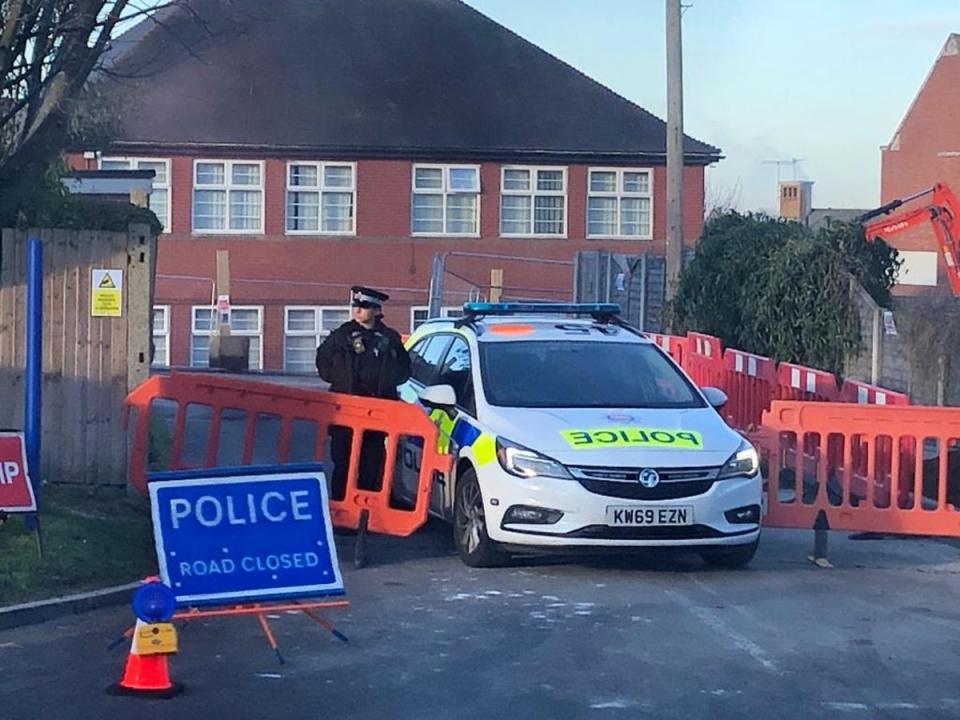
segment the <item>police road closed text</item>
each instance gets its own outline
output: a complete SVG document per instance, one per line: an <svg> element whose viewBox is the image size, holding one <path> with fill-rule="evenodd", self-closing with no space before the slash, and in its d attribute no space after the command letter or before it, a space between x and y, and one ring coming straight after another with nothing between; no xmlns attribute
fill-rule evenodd
<svg viewBox="0 0 960 720"><path fill-rule="evenodd" d="M294 521L307 522L314 520L314 514L309 511L308 490L283 493L272 490L249 492L239 496L229 495L224 498L208 495L201 496L194 502L181 498L174 498L169 501L169 512L174 530L179 530L184 523L194 522L205 528L217 528L223 524L240 525L263 523L280 523L291 517ZM259 556L244 556L238 560L227 558L178 563L180 573L185 576L238 572L273 572L280 569L315 567L319 564L319 556L312 552Z"/></svg>
<svg viewBox="0 0 960 720"><path fill-rule="evenodd" d="M231 558L204 560L195 560L191 562L180 562L178 569L182 576L202 576L210 574L227 574L239 571L244 572L273 572L280 569L302 568L317 567L320 562L319 556L311 551L302 553L288 553L259 556L244 556L238 561Z"/></svg>
<svg viewBox="0 0 960 720"><path fill-rule="evenodd" d="M225 522L230 525L254 524L258 522L282 522L289 517L296 521L309 521L315 518L308 510L307 491L296 491L285 494L271 490L260 490L259 494L252 492L245 493L241 498L230 495L223 499L210 495L201 496L195 503L183 498L171 498L169 510L174 529L180 529L181 523L195 520L199 525L210 528L216 527Z"/></svg>
<svg viewBox="0 0 960 720"><path fill-rule="evenodd" d="M199 604L230 600L292 597L342 592L322 474L278 473L267 476L240 476L228 478L202 478L150 483L160 572L181 603Z"/></svg>

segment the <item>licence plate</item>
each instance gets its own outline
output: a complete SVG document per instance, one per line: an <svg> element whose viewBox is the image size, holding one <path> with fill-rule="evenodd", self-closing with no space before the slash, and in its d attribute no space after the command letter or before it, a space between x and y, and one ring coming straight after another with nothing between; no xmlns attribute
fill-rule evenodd
<svg viewBox="0 0 960 720"><path fill-rule="evenodd" d="M611 506L606 509L606 520L608 526L687 526L693 524L693 506L654 507L644 506L635 506L615 507Z"/></svg>

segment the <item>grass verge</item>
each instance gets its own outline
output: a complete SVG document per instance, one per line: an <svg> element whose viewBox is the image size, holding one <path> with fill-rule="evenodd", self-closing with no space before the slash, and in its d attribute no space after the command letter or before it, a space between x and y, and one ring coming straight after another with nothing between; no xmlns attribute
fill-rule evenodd
<svg viewBox="0 0 960 720"><path fill-rule="evenodd" d="M131 496L122 488L92 488L54 484L43 486L40 502L40 518L44 549L43 560L38 557L35 533L27 531L23 517L13 516L0 527L0 606L60 596L135 581L156 572L156 561L147 499Z"/></svg>

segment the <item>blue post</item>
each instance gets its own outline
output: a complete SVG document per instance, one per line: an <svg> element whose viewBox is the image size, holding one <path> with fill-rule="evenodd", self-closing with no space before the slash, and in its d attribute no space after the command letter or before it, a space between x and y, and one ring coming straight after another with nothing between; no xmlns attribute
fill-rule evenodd
<svg viewBox="0 0 960 720"><path fill-rule="evenodd" d="M43 370L42 339L43 311L43 250L42 241L36 237L28 237L27 275L27 336L26 359L26 384L24 430L29 475L36 495L39 501L42 418L42 374ZM28 518L28 526L33 529L33 516Z"/></svg>

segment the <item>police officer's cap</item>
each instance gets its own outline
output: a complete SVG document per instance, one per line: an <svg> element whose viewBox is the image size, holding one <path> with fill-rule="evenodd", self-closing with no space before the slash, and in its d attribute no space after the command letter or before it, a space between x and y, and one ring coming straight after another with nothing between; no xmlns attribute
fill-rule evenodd
<svg viewBox="0 0 960 720"><path fill-rule="evenodd" d="M390 298L387 294L364 286L353 286L351 289L351 302L353 306L360 306L371 305L379 307Z"/></svg>

